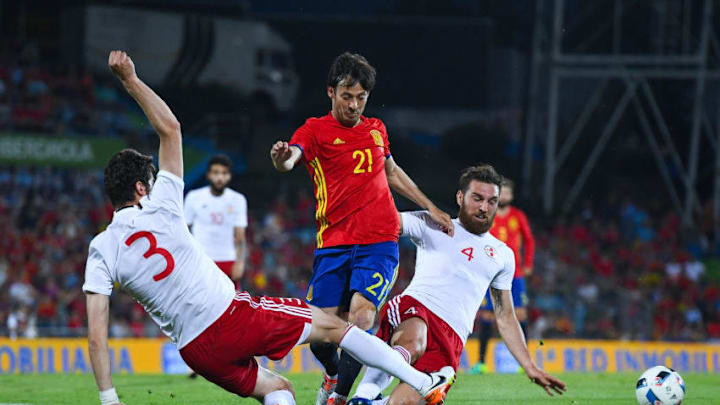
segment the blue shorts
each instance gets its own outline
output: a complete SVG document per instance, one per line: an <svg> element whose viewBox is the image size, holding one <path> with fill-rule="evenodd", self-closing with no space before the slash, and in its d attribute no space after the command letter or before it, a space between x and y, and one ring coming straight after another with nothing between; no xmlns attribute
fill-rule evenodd
<svg viewBox="0 0 720 405"><path fill-rule="evenodd" d="M529 300L527 295L525 282L524 278L520 277L521 278L514 278L512 283L511 290L513 300L513 304L515 308L522 308L527 305ZM492 302L490 296L490 289L486 293L485 297L479 310L485 310L492 311L493 309Z"/></svg>
<svg viewBox="0 0 720 405"><path fill-rule="evenodd" d="M322 308L339 306L345 310L349 309L351 297L355 291L360 293L378 308L382 305L392 289L396 278L399 259L399 253L398 244L393 241L364 245L350 245L316 249L314 255L313 274L309 283L306 299L306 303Z"/></svg>

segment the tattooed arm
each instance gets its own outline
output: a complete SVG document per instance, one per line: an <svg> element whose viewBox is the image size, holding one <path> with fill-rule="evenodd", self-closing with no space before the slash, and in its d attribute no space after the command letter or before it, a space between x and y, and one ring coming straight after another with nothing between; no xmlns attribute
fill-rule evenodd
<svg viewBox="0 0 720 405"><path fill-rule="evenodd" d="M512 298L510 290L502 290L491 288L491 297L499 332L504 342L508 349L523 368L527 376L536 384L542 387L548 394L552 396L552 390L559 394L565 390L565 384L561 381L539 369L532 361L525 340L522 330L515 314Z"/></svg>

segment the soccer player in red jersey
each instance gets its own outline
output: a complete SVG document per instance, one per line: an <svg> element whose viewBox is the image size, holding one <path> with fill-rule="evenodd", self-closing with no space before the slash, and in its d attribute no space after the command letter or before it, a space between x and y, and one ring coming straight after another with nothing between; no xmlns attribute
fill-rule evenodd
<svg viewBox="0 0 720 405"><path fill-rule="evenodd" d="M506 177L503 182L496 218L490 231L493 236L506 243L514 253L516 266L512 287L512 295L517 317L526 337L527 335L527 313L526 308L528 301L524 276L532 275L535 241L527 217L523 211L512 206L514 183ZM487 345L492 331L493 311L491 298L487 294L480 312L480 353L479 362L472 368L474 373L486 373L485 357Z"/></svg>
<svg viewBox="0 0 720 405"><path fill-rule="evenodd" d="M322 117L308 119L294 134L289 142L278 141L272 147L270 153L274 167L281 172L290 171L300 160L304 163L314 183L316 200L317 248L314 255L313 275L308 288L306 301L330 313L347 314L349 321L367 330L373 326L376 310L383 302L392 288L398 264L398 238L400 226L390 187L428 211L431 218L452 236L453 226L450 216L436 207L395 162L390 153L387 130L382 120L361 115L375 84L375 69L360 55L345 52L336 58L330 69L327 82L327 94L332 104L331 112ZM324 381L318 393L316 405L344 404L361 365L345 352L338 359L337 348L329 344L313 344L310 348L326 369Z"/></svg>

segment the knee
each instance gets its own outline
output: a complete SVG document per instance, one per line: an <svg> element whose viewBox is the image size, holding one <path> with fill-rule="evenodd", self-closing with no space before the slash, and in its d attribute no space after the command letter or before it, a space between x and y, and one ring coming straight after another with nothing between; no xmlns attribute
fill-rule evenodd
<svg viewBox="0 0 720 405"><path fill-rule="evenodd" d="M413 364L425 353L426 347L426 342L421 339L414 339L412 340L408 340L392 342L392 346L400 346L407 350L410 354L411 364Z"/></svg>
<svg viewBox="0 0 720 405"><path fill-rule="evenodd" d="M374 306L371 305L370 307L364 306L357 308L351 309L348 320L360 328L364 330L368 330L372 328L375 320L375 315L376 311Z"/></svg>
<svg viewBox="0 0 720 405"><path fill-rule="evenodd" d="M417 341L412 344L408 350L410 351L412 364L413 364L424 354L426 349L426 345L422 342Z"/></svg>
<svg viewBox="0 0 720 405"><path fill-rule="evenodd" d="M294 398L295 394L295 393L292 385L288 379L282 376L278 375L275 384L274 391L275 391L285 390L290 391Z"/></svg>

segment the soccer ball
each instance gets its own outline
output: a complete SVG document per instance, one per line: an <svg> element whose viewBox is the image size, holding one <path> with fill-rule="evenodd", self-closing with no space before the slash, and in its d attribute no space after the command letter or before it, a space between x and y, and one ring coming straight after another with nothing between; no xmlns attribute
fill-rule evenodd
<svg viewBox="0 0 720 405"><path fill-rule="evenodd" d="M645 371L638 380L636 386L636 397L639 405L680 405L685 396L685 385L681 376L673 370L664 366L655 366Z"/></svg>

